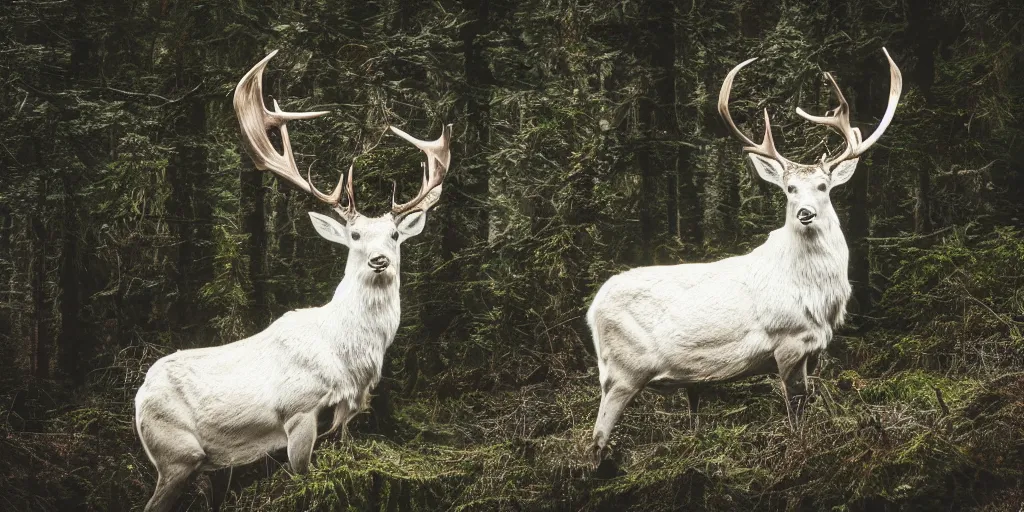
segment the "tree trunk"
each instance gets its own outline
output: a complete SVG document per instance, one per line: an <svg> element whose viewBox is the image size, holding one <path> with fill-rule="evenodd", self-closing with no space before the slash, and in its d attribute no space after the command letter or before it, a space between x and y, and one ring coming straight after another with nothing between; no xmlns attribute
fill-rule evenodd
<svg viewBox="0 0 1024 512"><path fill-rule="evenodd" d="M479 40L480 35L487 32L490 13L489 0L464 0L463 6L471 20L461 28L461 36L463 40L464 66L464 73L468 89L466 109L469 127L468 133L469 139L462 146L478 154L484 154L490 140L490 111L491 85L494 79L483 53L483 45ZM475 197L486 197L489 191L489 166L483 163L483 159L472 158L471 154L467 154L464 163L478 161L482 164L466 170L464 183L468 195ZM486 208L474 208L465 212L476 216L472 220L480 228L474 235L479 239L488 239L490 226L489 213Z"/></svg>
<svg viewBox="0 0 1024 512"><path fill-rule="evenodd" d="M683 146L678 150L675 176L678 184L670 190L677 193L676 203L678 212L677 222L679 236L683 242L698 248L703 245L702 214L703 209L699 192L700 188L697 173L696 150L689 146ZM684 83L673 89L679 92L679 98L674 102L682 111L681 118L685 122L699 119L697 109L691 106L692 102L690 94L697 84ZM678 54L682 59L682 69L692 65L693 51L690 39L692 31L688 30L689 26L686 22L690 18L683 16L684 23L676 33L676 42L679 46ZM692 0L680 8L680 12L700 16L693 8ZM680 129L676 137L681 139L681 134L690 131ZM677 112L676 119L680 117Z"/></svg>
<svg viewBox="0 0 1024 512"><path fill-rule="evenodd" d="M38 184L37 195L37 209L31 217L31 237L33 249L33 258L31 283L34 321L34 374L36 378L46 379L50 378L50 368L53 345L52 333L49 324L49 312L45 296L45 286L47 229L44 221L46 213L45 207L47 194L45 179L41 179ZM42 160L37 156L37 162Z"/></svg>
<svg viewBox="0 0 1024 512"><path fill-rule="evenodd" d="M925 163L919 162L918 176L917 189L914 213L915 217L915 233L922 234L933 232L933 226L931 218L931 201L930 196L931 188L929 166Z"/></svg>
<svg viewBox="0 0 1024 512"><path fill-rule="evenodd" d="M658 175L652 154L652 141L641 141L636 150L638 170L640 174L640 196L638 202L640 246L639 251L639 258L636 264L642 266L652 265L654 261L654 251L656 227L655 213L658 197ZM641 109L641 119L649 119L652 114L653 108L648 99L643 99Z"/></svg>
<svg viewBox="0 0 1024 512"><path fill-rule="evenodd" d="M78 248L79 224L73 201L75 185L71 176L66 173L62 180L64 191L62 218L63 223L58 285L60 292L60 331L57 338L58 364L61 374L70 379L72 384L78 386L84 383L88 365L86 359L90 354L85 354L86 336L81 332L79 318L82 305L79 275L80 270Z"/></svg>
<svg viewBox="0 0 1024 512"><path fill-rule="evenodd" d="M247 252L249 260L249 276L252 286L250 305L250 317L260 329L270 321L266 285L267 236L265 221L265 202L266 188L263 183L265 173L250 169L245 169L240 172L241 193L240 200L243 217L242 223L244 232L248 235Z"/></svg>
<svg viewBox="0 0 1024 512"><path fill-rule="evenodd" d="M678 138L679 130L676 111L676 87L675 70L676 50L675 11L673 1L661 1L651 5L656 17L652 20L651 29L654 37L650 52L652 65L657 74L655 80L656 105L653 123L655 139L665 139L669 144L659 152L664 159L667 178L667 201L666 210L667 234L672 237L679 237L678 168L680 151L674 143Z"/></svg>
<svg viewBox="0 0 1024 512"><path fill-rule="evenodd" d="M178 241L176 263L172 274L177 293L171 307L168 327L180 328L195 336L202 336L206 332L209 316L201 306L199 291L213 276L213 256L211 247L213 215L213 200L209 192L206 109L204 94L200 91L187 95L177 105L180 110L173 118L172 131L175 150L168 164L166 173L172 190L167 210L174 220L171 225ZM200 10L190 8L186 13L185 32L177 40L174 79L167 94L180 97L203 81L202 67L205 52L201 31L206 27Z"/></svg>
<svg viewBox="0 0 1024 512"><path fill-rule="evenodd" d="M740 181L741 173L745 171L741 165L739 169L731 164L729 156L734 149L724 144L719 144L716 149L717 157L717 164L713 169L718 175L714 185L716 201L713 206L713 210L708 213L713 216L710 223L714 230L713 235L715 243L727 247L733 247L739 238L741 225L739 215L741 199L740 190Z"/></svg>
<svg viewBox="0 0 1024 512"><path fill-rule="evenodd" d="M856 304L856 311L861 314L865 314L870 311L872 304L870 285L870 254L867 239L870 235L870 220L868 202L868 192L870 185L871 166L861 162L850 181L852 201L848 226L850 257L849 275L853 289L853 294Z"/></svg>
<svg viewBox="0 0 1024 512"><path fill-rule="evenodd" d="M80 274L79 238L81 234L78 210L75 200L82 174L78 168L68 165L64 170L61 182L63 190L61 212L62 227L58 285L60 296L60 328L56 343L59 372L76 386L84 384L88 366L88 360L92 355L90 334L82 332L80 317L82 306L82 285ZM92 41L84 35L85 5L79 0L75 5L78 15L73 32L72 49L66 87L73 87L83 79L87 73ZM76 152L79 156L79 161L87 168L93 163L85 148L79 147Z"/></svg>
<svg viewBox="0 0 1024 512"><path fill-rule="evenodd" d="M274 276L272 288L268 283L267 291L268 310L271 317L275 318L292 308L288 307L296 300L296 281L302 277L296 275L300 267L296 265L296 237L294 231L293 221L290 216L290 206L295 191L290 186L277 182L279 192L274 207L273 235L276 239L276 251L272 253L274 257L267 262L267 273ZM271 253L268 249L268 260Z"/></svg>
<svg viewBox="0 0 1024 512"><path fill-rule="evenodd" d="M930 1L924 0L911 0L908 4L908 25L907 32L911 34L915 43L914 50L917 62L910 79L917 85L924 100L926 109L930 109L934 104L934 97L932 91L935 75L935 53L939 44L939 24L934 22L934 9ZM917 188L915 210L915 233L930 233L933 229L931 214L931 186L930 173L932 169L929 161L917 161Z"/></svg>
<svg viewBox="0 0 1024 512"><path fill-rule="evenodd" d="M635 50L638 60L649 63L655 74L654 83L639 103L641 142L636 152L641 181L639 211L641 251L639 265L652 265L656 259L655 249L658 226L656 212L659 205L660 171L664 169L670 188L666 212L673 212L667 223L667 232L673 236L678 233L677 213L678 209L675 180L678 155L674 147L667 150L663 147L665 139L675 139L677 131L675 111L675 77L674 68L675 56L674 7L671 1L659 1L649 7L644 25L634 32Z"/></svg>
<svg viewBox="0 0 1024 512"><path fill-rule="evenodd" d="M867 239L871 233L869 194L872 167L862 159L848 185L851 190L851 204L848 225L848 243L850 251L849 276L853 289L853 296L855 304L854 311L862 315L868 313L872 306L872 295L870 285L870 248ZM870 78L866 77L854 84L853 117L870 118ZM876 145L875 152L879 149Z"/></svg>
<svg viewBox="0 0 1024 512"><path fill-rule="evenodd" d="M179 290L172 308L171 325L191 328L198 319L198 291L212 274L211 255L204 243L210 239L209 226L212 221L212 210L209 198L203 189L206 182L206 150L200 140L205 130L205 109L202 101L192 99L187 101L184 107L185 112L177 118L174 128L179 140L175 154L170 160L167 171L172 190L168 211L174 218L173 226L178 239L178 246L174 281Z"/></svg>
<svg viewBox="0 0 1024 512"><path fill-rule="evenodd" d="M694 156L696 152L693 148L683 147L680 151L677 169L678 180L679 228L680 239L695 247L702 247L704 239L702 220L703 205L700 194L700 185Z"/></svg>
<svg viewBox="0 0 1024 512"><path fill-rule="evenodd" d="M14 217L7 205L0 205L0 274L10 276L16 274L16 266L19 261L17 251L13 246L12 237L14 225ZM0 305L0 333L10 333L12 339L19 334L15 330L13 309L14 304L9 303ZM5 159L0 159L0 174L10 172L10 168ZM0 368L10 368L4 364L0 364ZM8 360L15 360L14 356Z"/></svg>
<svg viewBox="0 0 1024 512"><path fill-rule="evenodd" d="M700 221L694 224L699 227L701 240L710 245L730 247L730 243L727 234L732 231L727 218L731 213L727 205L731 181L738 181L740 174L745 171L743 162L737 167L729 161L730 152L741 150L717 112L717 104L713 101L703 102L703 116L707 121L714 143L708 144L700 150L713 155L712 164L706 166L706 171L698 188L695 175L693 194L702 193L704 198L698 212ZM715 71L727 67L722 63L708 64L702 77L705 90L716 92L721 85L721 75ZM734 204L738 207L738 200Z"/></svg>
<svg viewBox="0 0 1024 512"><path fill-rule="evenodd" d="M678 196L678 171L676 168L675 172L671 172L667 177L667 193L666 222L668 223L667 234L671 237L679 238L679 219Z"/></svg>

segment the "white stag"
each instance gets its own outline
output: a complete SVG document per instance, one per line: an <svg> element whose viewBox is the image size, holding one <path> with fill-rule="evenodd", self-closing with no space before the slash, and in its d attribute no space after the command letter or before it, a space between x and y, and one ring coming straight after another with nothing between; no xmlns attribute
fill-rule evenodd
<svg viewBox="0 0 1024 512"><path fill-rule="evenodd" d="M591 456L599 462L615 424L633 397L647 385L659 390L687 388L692 413L697 410L696 384L727 381L755 375L778 372L782 381L788 409L798 415L802 397L806 394L806 376L832 337L834 329L842 324L851 288L847 277L848 249L829 196L831 189L851 179L859 157L880 138L892 119L903 87L900 71L883 47L890 69L890 91L886 112L872 136L863 141L859 129L850 127L849 106L831 75L826 73L839 100L839 107L825 116L812 116L797 107L797 113L808 120L835 130L845 138L845 150L835 158L806 166L782 157L775 148L766 109L764 141L757 145L737 128L728 111L729 94L737 72L755 59L744 61L729 72L720 91L718 110L733 133L746 144L744 149L761 178L782 188L788 200L784 226L771 232L766 242L749 253L714 262L635 268L612 277L599 290L587 314L597 356L602 397L594 429Z"/></svg>
<svg viewBox="0 0 1024 512"><path fill-rule="evenodd" d="M259 334L222 346L179 351L154 362L136 396L136 426L144 448L159 474L155 492L145 508L146 512L170 510L193 473L249 463L273 451L285 448L293 472L307 471L317 433L317 415L333 416L330 432L347 423L356 413L380 378L384 354L394 338L400 321L400 243L423 231L427 210L438 201L450 159L450 124L436 141L421 141L396 128L390 129L422 150L428 158L420 191L409 203L393 204L390 212L372 219L357 213L350 168L329 196L322 193L300 175L293 156L286 125L289 120L314 118L327 112L290 113L281 111L275 100L274 111L267 111L262 98L262 72L276 50L251 69L235 87L234 106L248 151L258 169L270 171L330 205L345 223L309 211L315 229L323 238L349 247L345 273L330 302L323 306L289 311ZM284 154L275 151L266 132L278 126ZM348 203L340 204L343 189Z"/></svg>

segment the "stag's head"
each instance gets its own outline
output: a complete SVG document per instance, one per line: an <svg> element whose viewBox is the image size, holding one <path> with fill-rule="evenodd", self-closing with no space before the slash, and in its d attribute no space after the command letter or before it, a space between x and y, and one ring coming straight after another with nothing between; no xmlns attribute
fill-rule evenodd
<svg viewBox="0 0 1024 512"><path fill-rule="evenodd" d="M380 217L366 217L357 211L353 182L353 165L341 176L331 194L324 194L313 185L309 175L303 178L297 168L289 139L286 122L297 119L309 119L323 115L328 112L283 113L275 99L272 112L263 103L262 74L269 60L276 54L276 49L252 68L236 86L233 103L240 124L244 143L256 167L261 170L268 170L286 180L330 206L340 219L309 211L314 227L323 238L347 246L349 251L346 275L354 272L374 280L397 277L400 263L400 244L405 240L421 233L425 225L426 213L440 198L443 180L450 163L450 148L451 124L443 127L441 137L432 141L419 140L392 125L390 130L423 151L426 157L420 191L412 200L401 204L396 203L393 193L391 210ZM273 147L268 136L268 129L279 128L283 154Z"/></svg>
<svg viewBox="0 0 1024 512"><path fill-rule="evenodd" d="M883 47L890 69L890 91L887 109L878 127L867 140L863 140L859 129L850 126L850 107L831 74L825 73L839 101L839 106L822 116L812 116L799 107L795 110L799 115L813 123L827 126L842 135L846 145L840 154L830 159L823 155L820 162L810 165L797 163L782 156L775 148L767 108L764 113L765 133L761 144L756 144L739 129L732 120L728 107L729 96L733 81L739 70L756 59L749 59L734 67L728 74L721 88L718 105L720 114L735 136L745 143L744 149L761 178L782 188L787 193L787 224L799 229L816 229L822 220L834 217L829 195L832 188L845 183L853 176L859 157L880 138L892 120L902 89L901 72ZM819 216L827 211L831 215Z"/></svg>

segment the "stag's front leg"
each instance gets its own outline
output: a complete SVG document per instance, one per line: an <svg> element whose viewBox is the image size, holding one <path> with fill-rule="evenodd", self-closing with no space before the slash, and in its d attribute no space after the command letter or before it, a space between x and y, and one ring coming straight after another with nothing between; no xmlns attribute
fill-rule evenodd
<svg viewBox="0 0 1024 512"><path fill-rule="evenodd" d="M618 381L612 378L606 378L602 384L602 398L593 433L593 441L590 447L590 455L592 464L596 467L602 460L604 451L610 439L612 430L622 415L623 411L642 387L624 380Z"/></svg>
<svg viewBox="0 0 1024 512"><path fill-rule="evenodd" d="M298 413L285 423L285 430L288 442L287 451L290 465L294 473L306 473L308 470L314 443L317 436L317 425L315 412Z"/></svg>
<svg viewBox="0 0 1024 512"><path fill-rule="evenodd" d="M796 426L802 415L807 393L807 355L797 343L789 345L785 344L775 352L775 356L783 386L784 395L786 399L787 411L792 426ZM795 340L802 344L803 340Z"/></svg>

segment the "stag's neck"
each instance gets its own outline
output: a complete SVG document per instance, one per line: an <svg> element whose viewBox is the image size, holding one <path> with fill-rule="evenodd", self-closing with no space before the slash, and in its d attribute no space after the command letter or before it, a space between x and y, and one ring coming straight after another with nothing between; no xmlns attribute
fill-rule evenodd
<svg viewBox="0 0 1024 512"><path fill-rule="evenodd" d="M785 259L792 267L793 275L804 284L810 286L834 285L837 280L848 284L848 268L849 250L835 211L830 208L819 216L814 229L805 229L792 216L782 230L788 237L787 243L782 245L789 254Z"/></svg>
<svg viewBox="0 0 1024 512"><path fill-rule="evenodd" d="M835 211L831 208L820 214L815 223L814 229L806 229L791 215L785 226L773 232L765 246L771 254L767 261L773 261L788 271L784 273L798 292L806 313L816 323L829 330L842 324L844 320L846 304L852 292L848 277L849 251Z"/></svg>
<svg viewBox="0 0 1024 512"><path fill-rule="evenodd" d="M338 286L331 301L324 307L332 322L337 322L339 334L337 340L344 351L356 346L375 359L383 360L383 353L391 344L397 331L400 317L400 297L399 290L400 280L397 273L388 273L376 274L361 269L354 271L349 271Z"/></svg>
<svg viewBox="0 0 1024 512"><path fill-rule="evenodd" d="M345 276L339 284L331 300L331 304L342 303L359 303L370 305L393 299L397 302L399 295L400 279L397 273L392 275L387 273L375 274L370 271L346 271Z"/></svg>

